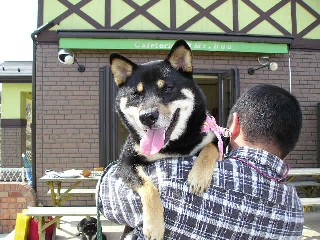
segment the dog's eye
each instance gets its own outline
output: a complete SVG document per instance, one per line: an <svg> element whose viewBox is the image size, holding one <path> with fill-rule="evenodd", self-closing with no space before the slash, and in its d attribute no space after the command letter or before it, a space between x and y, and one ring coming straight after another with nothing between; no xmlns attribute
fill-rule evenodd
<svg viewBox="0 0 320 240"><path fill-rule="evenodd" d="M163 92L169 93L173 91L174 90L174 86L170 85L166 85L163 90L165 91Z"/></svg>
<svg viewBox="0 0 320 240"><path fill-rule="evenodd" d="M136 91L134 91L132 95L134 98L137 97L141 96L142 94L142 92Z"/></svg>
<svg viewBox="0 0 320 240"><path fill-rule="evenodd" d="M134 96L134 97L140 94L138 93L140 92L134 91L136 92L133 92L132 96Z"/></svg>

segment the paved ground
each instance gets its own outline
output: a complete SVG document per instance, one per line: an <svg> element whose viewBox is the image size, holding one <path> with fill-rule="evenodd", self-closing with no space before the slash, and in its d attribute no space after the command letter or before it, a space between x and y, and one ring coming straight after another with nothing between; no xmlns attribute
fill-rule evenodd
<svg viewBox="0 0 320 240"><path fill-rule="evenodd" d="M57 229L57 233L56 240L72 240L81 239L81 237L77 236L78 231L77 230L77 226L78 222L83 218L81 217L63 217L61 220L61 228ZM108 240L119 240L122 232L123 232L123 226L111 223L103 218L102 221L102 229L105 234L106 235ZM10 233L12 234L0 234L0 239L3 240L14 240L14 233Z"/></svg>
<svg viewBox="0 0 320 240"><path fill-rule="evenodd" d="M303 233L303 240L320 240L320 211L316 211L318 212L309 212L305 213L305 221Z"/></svg>
<svg viewBox="0 0 320 240"><path fill-rule="evenodd" d="M61 223L62 224L60 229L57 229L57 233L56 240L77 239L81 239L81 237L75 235L79 232L77 230L77 226L78 222L83 218L79 217L63 217ZM105 235L106 235L108 240L119 240L124 227L120 225L114 224L104 219L103 218L101 222L102 224L102 230Z"/></svg>
<svg viewBox="0 0 320 240"><path fill-rule="evenodd" d="M309 212L305 214L305 223L302 240L320 240L320 211L316 212ZM83 218L77 217L63 217L61 220L61 228L57 230L57 235L56 240L72 240L81 239L80 237L76 236L77 232L77 227L76 229L77 223ZM103 230L109 240L118 240L123 230L123 226L116 225L111 223L106 220L102 220ZM8 235L0 235L0 239L13 240L13 234Z"/></svg>

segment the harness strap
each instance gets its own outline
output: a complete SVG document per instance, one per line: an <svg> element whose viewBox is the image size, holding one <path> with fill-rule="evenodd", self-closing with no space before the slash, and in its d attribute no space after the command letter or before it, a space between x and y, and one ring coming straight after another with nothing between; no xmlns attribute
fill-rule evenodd
<svg viewBox="0 0 320 240"><path fill-rule="evenodd" d="M224 152L223 149L223 141L221 136L223 136L229 138L230 138L231 134L229 129L221 127L218 125L217 124L215 118L207 113L206 119L201 128L201 132L207 132L211 131L214 133L218 140L219 158L219 160L222 160Z"/></svg>

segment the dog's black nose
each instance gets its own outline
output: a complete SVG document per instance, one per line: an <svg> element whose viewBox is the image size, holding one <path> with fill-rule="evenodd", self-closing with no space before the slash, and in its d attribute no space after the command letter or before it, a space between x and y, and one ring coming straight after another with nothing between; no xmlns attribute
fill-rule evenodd
<svg viewBox="0 0 320 240"><path fill-rule="evenodd" d="M150 127L156 122L159 117L159 113L158 111L155 111L151 112L140 114L139 118L142 124Z"/></svg>

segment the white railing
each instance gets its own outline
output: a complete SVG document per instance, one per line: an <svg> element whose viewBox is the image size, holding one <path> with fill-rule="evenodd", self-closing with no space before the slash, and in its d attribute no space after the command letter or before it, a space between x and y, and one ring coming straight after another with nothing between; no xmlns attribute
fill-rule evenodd
<svg viewBox="0 0 320 240"><path fill-rule="evenodd" d="M5 182L26 182L28 181L27 177L26 170L23 166L22 168L0 168L0 181Z"/></svg>

